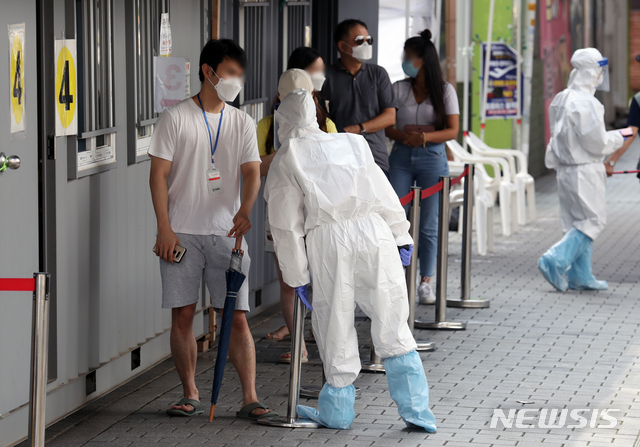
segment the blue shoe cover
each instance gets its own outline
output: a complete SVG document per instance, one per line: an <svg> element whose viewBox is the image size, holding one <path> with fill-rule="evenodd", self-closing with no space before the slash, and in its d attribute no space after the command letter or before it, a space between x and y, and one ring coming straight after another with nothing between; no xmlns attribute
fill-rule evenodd
<svg viewBox="0 0 640 447"><path fill-rule="evenodd" d="M573 227L562 239L548 250L540 259L538 263L539 268L546 280L558 290L564 292L567 288L567 283L563 276L572 264L584 251L592 243L592 239Z"/></svg>
<svg viewBox="0 0 640 447"><path fill-rule="evenodd" d="M567 282L563 276L562 270L556 267L556 265L553 259L545 253L538 261L538 267L541 272L546 280L554 287L561 292L565 292L567 289Z"/></svg>
<svg viewBox="0 0 640 447"><path fill-rule="evenodd" d="M574 290L608 290L608 285L606 281L599 281L592 275L592 261L593 244L592 241L583 252L574 262L571 267L566 273L568 284L568 288Z"/></svg>
<svg viewBox="0 0 640 447"><path fill-rule="evenodd" d="M420 427L431 433L436 432L436 422L435 417L429 407L429 394L427 381L421 359L415 350L409 353L399 357L385 359L384 364L389 386L390 393L392 398L398 406L398 411L403 420L408 427Z"/></svg>
<svg viewBox="0 0 640 447"><path fill-rule="evenodd" d="M318 410L311 407L299 405L296 407L299 416L315 421L326 427L334 429L349 429L355 417L355 412L354 408L355 400L355 387L351 385L341 388L336 388L326 383L319 394L318 403Z"/></svg>

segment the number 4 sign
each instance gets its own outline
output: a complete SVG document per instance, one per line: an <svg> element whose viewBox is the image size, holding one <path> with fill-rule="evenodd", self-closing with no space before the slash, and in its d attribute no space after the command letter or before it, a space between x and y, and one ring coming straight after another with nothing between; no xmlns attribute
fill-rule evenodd
<svg viewBox="0 0 640 447"><path fill-rule="evenodd" d="M55 41L56 65L56 78L55 99L57 112L56 115L56 136L64 136L77 134L77 95L76 72L75 60L76 56L76 41L71 39Z"/></svg>
<svg viewBox="0 0 640 447"><path fill-rule="evenodd" d="M21 132L25 131L24 70L25 25L24 23L8 25L9 46L10 56L10 92L11 106L10 110L11 122L11 133Z"/></svg>

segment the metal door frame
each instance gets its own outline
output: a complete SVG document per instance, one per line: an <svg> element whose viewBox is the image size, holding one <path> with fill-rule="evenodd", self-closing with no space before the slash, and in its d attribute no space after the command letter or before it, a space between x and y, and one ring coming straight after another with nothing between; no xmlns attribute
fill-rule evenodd
<svg viewBox="0 0 640 447"><path fill-rule="evenodd" d="M56 170L55 170L57 143L55 135L55 103L52 95L38 94L38 178L39 254L39 270L50 274L49 338L48 349L48 381L53 381L58 377L57 358L57 255L56 196ZM54 23L56 6L61 6L61 0L36 0L37 46L37 84L39 93L55 91L55 78L50 73L55 68L54 39L55 34ZM75 5L73 0L64 0L65 38L75 38Z"/></svg>

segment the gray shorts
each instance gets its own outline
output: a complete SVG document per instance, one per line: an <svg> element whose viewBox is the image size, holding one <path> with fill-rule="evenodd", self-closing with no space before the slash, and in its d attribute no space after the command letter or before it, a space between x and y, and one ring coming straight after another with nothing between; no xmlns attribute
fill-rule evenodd
<svg viewBox="0 0 640 447"><path fill-rule="evenodd" d="M197 235L177 233L181 246L186 247L186 252L181 262L172 264L160 259L160 270L163 290L162 303L162 308L176 308L191 305L199 300L198 292L203 275L212 300L213 307L217 309L223 309L226 296L226 280L225 273L229 267L231 256L231 252L235 244L235 239L224 236L210 235ZM247 277L237 296L236 310L249 311L249 286ZM243 258L242 271L248 276L251 261L247 251L247 243L243 240L243 249L245 253Z"/></svg>

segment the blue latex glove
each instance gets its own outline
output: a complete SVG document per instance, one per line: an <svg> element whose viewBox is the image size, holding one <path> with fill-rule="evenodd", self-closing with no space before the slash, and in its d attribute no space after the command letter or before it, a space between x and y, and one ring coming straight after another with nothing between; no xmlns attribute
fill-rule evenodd
<svg viewBox="0 0 640 447"><path fill-rule="evenodd" d="M309 311L313 310L311 304L309 303L309 299L308 294L307 285L303 285L305 286L296 287L295 289L296 295L300 298L307 308Z"/></svg>
<svg viewBox="0 0 640 447"><path fill-rule="evenodd" d="M401 259L403 266L407 267L411 264L411 260L413 252L413 245L406 245L408 246L399 247L399 250Z"/></svg>

